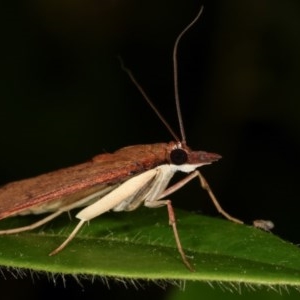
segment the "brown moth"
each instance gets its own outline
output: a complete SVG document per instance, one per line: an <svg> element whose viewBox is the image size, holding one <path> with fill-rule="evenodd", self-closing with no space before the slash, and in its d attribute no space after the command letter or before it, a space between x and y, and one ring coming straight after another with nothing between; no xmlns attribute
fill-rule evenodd
<svg viewBox="0 0 300 300"><path fill-rule="evenodd" d="M66 240L56 249L49 254L54 255L60 251L72 240L83 225L94 218L110 210L117 211L130 211L135 209L143 203L147 207L152 208L167 206L169 217L169 222L173 229L174 235L178 250L186 267L190 270L194 270L187 258L182 247L177 230L174 212L171 201L166 198L194 178L198 177L203 188L207 190L218 211L229 220L239 223L243 222L230 216L220 206L206 181L197 168L214 162L222 157L217 154L192 150L187 146L185 136L179 102L177 80L177 50L180 39L186 32L198 19L203 11L202 7L195 18L180 34L177 38L174 47L173 54L175 98L179 123L181 132L181 139L176 135L154 106L141 87L137 82L130 71L123 67L144 97L170 131L176 141L145 145L136 145L122 148L111 154L103 154L95 156L91 161L45 174L32 178L6 184L0 190L0 219L20 215L50 213L38 222L22 227L0 231L0 234L12 234L34 229L48 222L63 213L79 207L85 207L75 216L80 220L78 224ZM170 180L176 171L188 173L186 177L172 186L167 187Z"/></svg>

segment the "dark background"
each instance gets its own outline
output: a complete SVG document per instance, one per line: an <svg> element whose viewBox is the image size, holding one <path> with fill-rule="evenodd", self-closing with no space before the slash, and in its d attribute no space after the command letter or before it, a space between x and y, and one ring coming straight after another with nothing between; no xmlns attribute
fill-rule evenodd
<svg viewBox="0 0 300 300"><path fill-rule="evenodd" d="M147 105L121 68L116 55L121 56L162 113L177 132L177 121L174 103L172 57L173 44L178 34L199 11L200 1L119 1L48 1L1 3L1 14L0 125L0 183L26 178L87 160L96 154L113 151L127 145L170 141L172 137ZM299 168L300 92L299 78L300 70L300 1L232 1L206 1L203 17L182 40L179 50L179 73L180 95L188 143L192 148L220 153L223 157L222 161L202 169L224 208L233 215L250 222L256 218L271 219L276 225L274 233L298 245L300 238L298 231L299 219L298 172ZM12 299L27 292L31 299L52 298L54 294L76 297L134 297L163 298L166 291L148 284L137 292L132 288L124 289L122 285L112 284L110 291L100 280L93 283L84 281L85 291L69 277L66 290L59 281L56 286L43 275L33 283L30 278L15 280L8 275L7 280L0 281L2 294ZM174 207L212 215L218 215L196 180L172 196Z"/></svg>

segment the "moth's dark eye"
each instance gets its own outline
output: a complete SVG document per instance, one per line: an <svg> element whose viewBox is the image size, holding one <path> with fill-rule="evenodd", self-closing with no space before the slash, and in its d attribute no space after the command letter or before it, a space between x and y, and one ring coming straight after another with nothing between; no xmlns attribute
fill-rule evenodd
<svg viewBox="0 0 300 300"><path fill-rule="evenodd" d="M176 165L180 165L186 163L188 158L187 154L184 150L180 149L175 149L171 151L170 156L171 163L175 164Z"/></svg>

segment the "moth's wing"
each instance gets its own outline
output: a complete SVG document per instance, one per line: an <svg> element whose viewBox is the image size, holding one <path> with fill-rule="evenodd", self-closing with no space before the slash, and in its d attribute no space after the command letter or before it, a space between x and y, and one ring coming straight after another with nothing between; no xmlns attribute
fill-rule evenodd
<svg viewBox="0 0 300 300"><path fill-rule="evenodd" d="M122 148L111 154L102 154L94 157L92 161L81 164L42 175L32 178L10 183L3 186L0 190L0 219L10 216L24 213L32 211L36 213L43 211L50 211L60 207L70 206L69 205L88 195L105 189L109 186L118 185L133 176L141 173L165 162L168 147L174 149L174 144L167 145L168 144L136 145Z"/></svg>
<svg viewBox="0 0 300 300"><path fill-rule="evenodd" d="M38 213L55 210L58 207L64 207L92 194L103 190L105 194L109 187L112 187L121 183L139 172L136 165L130 161L126 160L120 161L100 160L85 163L52 172L28 179L14 182L7 184L0 188L0 219L19 214L34 213Z"/></svg>

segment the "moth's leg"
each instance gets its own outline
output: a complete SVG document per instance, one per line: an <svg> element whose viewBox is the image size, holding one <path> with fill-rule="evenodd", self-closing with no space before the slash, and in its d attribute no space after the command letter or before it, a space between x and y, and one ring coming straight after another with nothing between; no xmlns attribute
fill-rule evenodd
<svg viewBox="0 0 300 300"><path fill-rule="evenodd" d="M29 231L41 226L52 220L57 217L65 211L57 211L40 220L34 223L29 225L11 229L4 230L0 230L0 235L4 235L20 233L20 232Z"/></svg>
<svg viewBox="0 0 300 300"><path fill-rule="evenodd" d="M170 200L158 200L156 201L145 201L145 206L151 208L155 208L163 206L167 206L168 211L169 223L172 227L174 235L177 248L181 256L183 262L190 271L194 272L195 270L191 265L188 260L182 246L178 232L177 228L175 215L173 207Z"/></svg>
<svg viewBox="0 0 300 300"><path fill-rule="evenodd" d="M173 193L182 187L190 181L195 178L198 177L200 181L202 188L206 190L208 193L210 197L218 212L223 215L227 219L236 223L243 224L244 222L234 217L233 217L225 211L223 209L216 198L204 176L198 171L200 170L196 170L188 175L180 181L175 184L167 189L160 195L159 199L165 198L167 196Z"/></svg>
<svg viewBox="0 0 300 300"><path fill-rule="evenodd" d="M151 169L141 174L131 178L114 189L104 196L100 196L97 201L81 210L76 216L80 221L75 228L64 242L57 248L49 254L51 256L56 254L66 247L69 242L73 239L84 224L84 223L89 221L98 216L112 209L117 206L122 202L129 198L134 197L134 195L154 178L157 173L156 169Z"/></svg>
<svg viewBox="0 0 300 300"><path fill-rule="evenodd" d="M84 224L87 221L83 220L80 220L80 221L68 237L62 244L50 253L49 252L49 256L52 256L56 254L65 248L69 242L73 239Z"/></svg>

